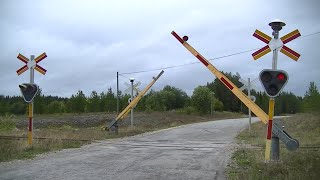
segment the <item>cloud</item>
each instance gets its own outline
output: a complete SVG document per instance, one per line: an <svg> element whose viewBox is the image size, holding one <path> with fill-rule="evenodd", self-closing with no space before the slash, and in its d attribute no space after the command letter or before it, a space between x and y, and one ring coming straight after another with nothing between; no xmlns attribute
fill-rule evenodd
<svg viewBox="0 0 320 180"><path fill-rule="evenodd" d="M268 25L270 20L277 18L283 19L287 24L281 32L281 36L298 28L303 36L312 33L320 31L318 1L302 2L280 1L266 1L262 2L250 0L242 1L176 1L118 0L102 1L66 0L48 1L44 0L26 1L5 0L0 2L0 32L1 36L0 49L0 85L0 94L9 95L19 95L18 84L29 81L29 73L26 72L18 77L15 71L24 64L16 58L19 52L29 57L32 53L37 56L46 51L48 57L39 64L48 70L46 76L35 73L35 80L46 95L70 96L80 90L84 91L87 96L94 90L99 92L105 91L110 87L115 90L116 86L116 72L123 73L139 71L148 71L143 73L129 74L123 74L120 78L120 90L126 88L122 83L129 80L123 76L132 77L142 82L141 89L151 81L151 77L157 75L161 70L149 71L156 69L196 62L198 61L176 41L170 33L173 29L182 36L188 35L190 44L206 57L210 59L264 46L264 43L252 37L254 30L258 29L270 35L272 31ZM288 46L301 54L300 60L296 63L280 53L277 67L288 72L290 79L285 89L302 96L306 90L310 81L315 81L319 88L319 64L318 58L319 35L314 35L291 41ZM201 63L166 69L164 74L152 88L159 89L168 84L182 89L191 94L194 88L199 85L204 85L215 78ZM222 71L234 73L239 72L243 78L256 78L261 70L271 67L271 53L256 61L252 60L250 52L211 61L215 66Z"/></svg>

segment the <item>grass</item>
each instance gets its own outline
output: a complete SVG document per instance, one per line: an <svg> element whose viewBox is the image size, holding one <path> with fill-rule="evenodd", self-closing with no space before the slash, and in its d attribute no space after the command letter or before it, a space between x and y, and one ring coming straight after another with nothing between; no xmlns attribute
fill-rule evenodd
<svg viewBox="0 0 320 180"><path fill-rule="evenodd" d="M3 116L0 116L0 131L9 131L14 129L15 127L15 122L13 121L14 117L14 115L7 115Z"/></svg>
<svg viewBox="0 0 320 180"><path fill-rule="evenodd" d="M300 147L297 151L289 152L281 142L280 145L280 161L272 161L266 164L264 160L265 146L265 140L266 126L261 123L255 123L252 127L252 132L250 136L248 129L243 131L237 136L237 140L240 146L234 153L232 156L232 161L227 171L228 179L236 180L239 179L279 179L283 180L300 179L320 179L320 132L320 114L316 113L317 114L298 114L283 120L286 131L293 137L299 140Z"/></svg>
<svg viewBox="0 0 320 180"><path fill-rule="evenodd" d="M69 148L79 148L82 144L83 146L83 142L75 141L65 142L61 140L48 139L44 140L33 140L33 146L29 147L26 140L25 139L21 140L13 140L1 139L0 142L2 144L0 147L0 162L9 161L9 160L18 159L25 159L32 158L39 154L51 151Z"/></svg>
<svg viewBox="0 0 320 180"><path fill-rule="evenodd" d="M59 119L59 122L65 122L62 124L57 125L51 122L45 126L41 124L41 128L34 127L33 135L34 139L32 148L27 143L27 139L0 139L0 162L9 161L16 159L34 158L37 154L69 148L77 148L96 140L100 140L125 137L167 128L191 123L202 122L219 119L237 118L244 117L240 114L227 112L215 112L214 117L182 114L178 112L152 112L148 113L135 113L135 127L130 129L130 122L129 118L120 122L119 131L118 135L104 131L101 128L105 123L97 125L95 121L94 124L86 124L91 121L89 117L106 115L102 113L74 114L36 115L36 120L43 119L48 122L51 119ZM27 137L28 132L26 126L20 128L15 126L16 122L21 121L26 119L26 117L12 116L1 117L0 126L0 136L4 136ZM79 119L84 117L88 118L85 125L69 123L68 119ZM35 139L37 138L47 138L45 139ZM65 121L60 121L62 119Z"/></svg>

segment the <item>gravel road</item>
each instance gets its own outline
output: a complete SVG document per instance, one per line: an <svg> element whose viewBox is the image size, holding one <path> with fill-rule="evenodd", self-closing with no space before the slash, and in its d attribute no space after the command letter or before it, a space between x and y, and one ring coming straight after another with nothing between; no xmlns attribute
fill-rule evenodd
<svg viewBox="0 0 320 180"><path fill-rule="evenodd" d="M214 121L187 125L155 132L119 139L108 140L96 142L76 149L69 149L37 156L37 157L31 160L19 160L10 162L0 163L0 179L88 179L176 179L225 179L224 172L232 152L235 146L234 138L238 132L248 124L248 118L242 119L234 119ZM253 118L253 122L258 121L258 118Z"/></svg>

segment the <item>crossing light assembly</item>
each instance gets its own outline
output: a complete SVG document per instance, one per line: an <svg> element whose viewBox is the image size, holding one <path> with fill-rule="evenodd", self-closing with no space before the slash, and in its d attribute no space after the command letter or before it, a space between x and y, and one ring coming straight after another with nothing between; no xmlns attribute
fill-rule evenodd
<svg viewBox="0 0 320 180"><path fill-rule="evenodd" d="M35 97L38 92L39 88L36 84L28 83L24 83L20 85L19 86L20 90L25 101L25 102L30 103L32 102L34 97Z"/></svg>
<svg viewBox="0 0 320 180"><path fill-rule="evenodd" d="M274 97L278 96L281 91L288 81L289 78L287 72L283 71L285 70L279 70L265 69L261 71L259 77L262 84L265 90L265 91L269 97Z"/></svg>

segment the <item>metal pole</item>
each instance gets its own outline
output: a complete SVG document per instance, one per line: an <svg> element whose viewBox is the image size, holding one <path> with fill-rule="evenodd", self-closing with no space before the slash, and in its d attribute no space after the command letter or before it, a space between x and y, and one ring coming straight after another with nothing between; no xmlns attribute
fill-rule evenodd
<svg viewBox="0 0 320 180"><path fill-rule="evenodd" d="M117 117L119 114L119 82L118 75L119 75L117 71Z"/></svg>
<svg viewBox="0 0 320 180"><path fill-rule="evenodd" d="M248 108L249 112L248 111L249 121L249 133L251 136L251 112L250 108ZM251 98L251 91L250 78L248 78L248 97Z"/></svg>
<svg viewBox="0 0 320 180"><path fill-rule="evenodd" d="M211 109L210 107L211 113L211 118L213 115L213 93L211 93Z"/></svg>
<svg viewBox="0 0 320 180"><path fill-rule="evenodd" d="M34 105L33 100L30 104L29 102L29 112L28 114L29 118L28 135L28 142L29 146L32 146L33 134L33 117L34 111L33 109ZM30 83L33 84L34 82L34 67L30 67ZM33 55L30 56L30 61L34 61L35 56Z"/></svg>
<svg viewBox="0 0 320 180"><path fill-rule="evenodd" d="M279 138L275 135L272 134L271 149L271 156L272 160L279 160L280 152L279 142ZM273 54L272 69L275 70L277 69L278 50L278 48L273 50ZM273 31L274 39L278 39L279 37L279 30L275 30ZM271 121L273 120L274 110L273 111L272 118L270 119ZM274 98L271 98L270 97L270 101L273 99L274 102ZM272 131L272 126L271 128L271 133Z"/></svg>
<svg viewBox="0 0 320 180"><path fill-rule="evenodd" d="M269 121L267 129L267 139L265 156L265 160L268 161L270 160L270 152L272 155L272 160L278 160L279 158L279 138L276 136L272 134L272 125L273 121L274 111L275 98L270 98L269 103ZM272 36L273 35L275 40L277 41L279 38L279 32L285 24L286 23L279 21L281 20L275 20L269 24L273 30ZM276 47L275 49L273 49L272 69L275 70L277 69L277 65L278 53L280 47ZM272 137L272 142L271 140Z"/></svg>
<svg viewBox="0 0 320 180"><path fill-rule="evenodd" d="M131 101L133 101L133 84L134 80L133 79L129 80L131 81ZM131 111L131 127L133 127L133 112L134 108L132 106Z"/></svg>

